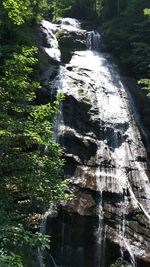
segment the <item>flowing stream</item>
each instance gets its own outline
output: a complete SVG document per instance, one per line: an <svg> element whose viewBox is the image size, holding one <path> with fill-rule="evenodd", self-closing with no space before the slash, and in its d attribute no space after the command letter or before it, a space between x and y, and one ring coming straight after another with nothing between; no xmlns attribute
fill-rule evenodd
<svg viewBox="0 0 150 267"><path fill-rule="evenodd" d="M62 207L65 211L61 217L62 222L61 226L56 235L58 244L53 245L57 252L54 255L53 265L47 267L107 267L107 242L110 240L119 246L118 258L121 258L121 266L125 266L125 260L129 261L127 266L137 267L136 258L144 256L148 242L148 238L144 228L149 229L150 217L150 190L148 172L147 154L143 144L140 132L137 126L139 122L138 115L132 98L122 80L116 65L112 61L111 56L107 53L101 53L101 37L99 33L95 31L86 31L81 29L81 24L76 20L67 18L62 20L61 26L55 25L54 26L44 21L42 24L49 40L50 48L44 48L48 55L53 57L60 62L60 52L56 38L55 33L59 28L69 32L75 32L79 35L84 35L87 49L72 51L71 60L66 64L60 64L57 75L49 82L49 86L55 91L64 93L65 100L61 107L62 111L62 115L57 126L57 133L64 150L65 156L70 163L74 168L72 173L69 168L69 172L65 174L72 180L73 190L75 190L76 198L69 203L62 203ZM98 225L85 234L84 228L87 227L90 216L94 216L98 217ZM81 227L81 222L75 222L78 215L84 222L81 229L75 231L75 227ZM41 226L44 232L45 232L47 214L46 212ZM95 249L92 255L88 255L90 243ZM89 236L91 231L93 231L93 242ZM81 234L82 239L79 245L78 239ZM91 192L96 192L96 198L94 198ZM68 220L71 216L76 219ZM88 241L86 245L86 237Z"/></svg>

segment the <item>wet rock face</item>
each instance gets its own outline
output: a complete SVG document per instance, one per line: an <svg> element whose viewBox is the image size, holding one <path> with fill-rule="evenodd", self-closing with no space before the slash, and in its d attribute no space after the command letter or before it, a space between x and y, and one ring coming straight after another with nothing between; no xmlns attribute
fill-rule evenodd
<svg viewBox="0 0 150 267"><path fill-rule="evenodd" d="M49 62L50 63L54 65L55 64L59 64L61 60L61 56L60 51L58 46L58 42L56 37L55 34L58 29L58 25L55 25L47 21L44 20L37 24L36 29L36 40L37 46L38 46L43 57L46 58Z"/></svg>
<svg viewBox="0 0 150 267"><path fill-rule="evenodd" d="M92 196L88 193L82 192L78 189L74 189L74 196L72 200L68 201L68 203L64 202L61 203L61 205L65 211L65 209L70 213L78 213L80 215L87 215L85 216L91 215L93 214L93 210L95 207L95 202Z"/></svg>
<svg viewBox="0 0 150 267"><path fill-rule="evenodd" d="M146 150L143 144L140 132L137 126L139 124L138 115L133 100L130 95L118 72L117 67L112 63L108 54L95 51L73 51L77 45L77 50L82 49L77 44L78 39L82 42L84 32L73 29L70 34L70 28L66 34L66 25L65 23L64 35L60 36L60 47L68 52L70 59L57 68L57 72L47 84L55 92L63 92L65 96L65 100L61 103L62 113L59 123L57 137L63 149L66 163L64 170L64 176L71 180L70 191L74 193L74 198L70 201L61 203L61 208L58 218L53 219L49 219L48 231L52 237L51 252L58 266L69 267L76 267L80 266L93 267L110 267L111 264L119 264L120 259L123 266L137 267L146 266L149 261L150 250L149 246L150 242L149 232L150 220L150 197L149 174L150 169ZM96 40L91 42L92 46L99 47L97 43L98 39L98 34L96 34Z"/></svg>
<svg viewBox="0 0 150 267"><path fill-rule="evenodd" d="M93 254L94 256L96 246L95 237L93 233L95 230L94 226L97 222L95 217L91 216L82 216L77 213L68 214L68 213L60 210L58 219L55 218L48 221L50 222L47 224L52 226L47 228L47 232L51 237L51 243L55 245L52 246L51 252L53 256L57 263L57 266L68 266L75 267L86 266L88 267L93 266Z"/></svg>
<svg viewBox="0 0 150 267"><path fill-rule="evenodd" d="M86 49L86 39L85 32L81 31L71 31L69 32L65 30L61 30L61 31L57 33L59 44L60 48L63 49L63 48L73 50L77 49L78 50L82 50Z"/></svg>
<svg viewBox="0 0 150 267"><path fill-rule="evenodd" d="M57 32L57 38L59 45L59 46L61 50L61 59L64 64L66 64L70 62L72 56L72 52L76 50L85 50L86 48L86 36L85 31L78 29L71 28L71 30L61 29Z"/></svg>

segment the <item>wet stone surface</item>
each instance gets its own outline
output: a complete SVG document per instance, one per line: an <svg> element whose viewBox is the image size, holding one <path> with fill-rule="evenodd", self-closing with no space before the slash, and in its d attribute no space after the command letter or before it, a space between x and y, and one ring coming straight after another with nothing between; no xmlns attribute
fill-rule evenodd
<svg viewBox="0 0 150 267"><path fill-rule="evenodd" d="M71 180L70 190L74 192L74 198L70 201L61 203L58 217L49 219L47 226L47 232L52 236L51 254L55 260L57 267L109 267L120 258L122 266L133 267L147 267L150 262L150 241L149 237L150 215L150 203L149 166L146 148L144 146L140 131L137 126L140 121L133 100L116 67L112 62L109 55L93 50L100 48L100 39L98 33L85 34L79 27L78 23L71 19L64 22L59 40L60 48L70 55L57 69L57 74L46 82L54 92L64 92L65 98L61 105L62 114L57 125L57 137L63 149L66 163L63 175ZM92 50L85 50L77 45L78 41L85 43L85 36L88 36L88 45Z"/></svg>

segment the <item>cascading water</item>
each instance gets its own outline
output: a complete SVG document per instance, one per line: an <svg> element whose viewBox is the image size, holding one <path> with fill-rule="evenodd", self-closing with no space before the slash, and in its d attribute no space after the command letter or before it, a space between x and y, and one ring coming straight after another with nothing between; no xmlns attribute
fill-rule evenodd
<svg viewBox="0 0 150 267"><path fill-rule="evenodd" d="M96 212L98 216L99 220L99 224L98 228L96 232L97 245L95 253L95 261L94 266L99 266L103 267L103 247L105 239L105 236L103 236L104 224L103 219L104 221L103 213L102 196L102 192L100 190L99 181L95 182L97 183L97 189L99 192L99 203L98 203Z"/></svg>
<svg viewBox="0 0 150 267"><path fill-rule="evenodd" d="M149 241L148 235L150 220L150 190L148 174L149 171L146 151L142 142L140 132L137 126L138 120L138 116L132 99L126 87L123 83L116 67L112 62L110 55L106 53L100 53L100 34L94 31L86 32L81 30L81 34L86 35L87 51L72 51L72 57L69 63L60 65L58 70L58 74L48 83L53 90L64 93L65 99L62 104L62 109L63 117L57 131L60 143L62 144L66 161L65 172L65 177L71 178L71 190L75 193L75 198L67 202L62 202L61 209L58 219L52 220L51 227L51 253L58 267L109 267L115 260L121 259L121 267L126 266L128 260L128 267L141 267L136 261L136 259L145 257L149 251L148 245ZM73 19L67 18L62 21L60 28L70 32L79 31L79 23Z"/></svg>
<svg viewBox="0 0 150 267"><path fill-rule="evenodd" d="M46 230L47 218L50 217L55 217L57 213L55 205L51 203L48 210L44 213L40 226L40 234L41 232L44 236L46 234ZM45 266L43 251L42 253L39 249L38 253L38 257L37 264L39 267L45 267L46 265ZM49 257L54 267L58 267L57 266L53 257L51 254L48 254Z"/></svg>
<svg viewBox="0 0 150 267"><path fill-rule="evenodd" d="M80 29L80 22L78 20L71 18L65 18L63 19L62 19L61 23L61 27L62 29L66 29L67 31Z"/></svg>
<svg viewBox="0 0 150 267"><path fill-rule="evenodd" d="M58 42L56 37L55 34L57 30L57 25L55 24L50 23L50 22L44 20L40 22L40 26L43 33L46 37L46 41L42 48L48 56L56 61L60 62L61 59L59 58L61 57L59 48L58 47Z"/></svg>
<svg viewBox="0 0 150 267"><path fill-rule="evenodd" d="M87 48L91 50L99 51L100 49L100 41L101 37L99 33L96 31L91 31L87 33Z"/></svg>

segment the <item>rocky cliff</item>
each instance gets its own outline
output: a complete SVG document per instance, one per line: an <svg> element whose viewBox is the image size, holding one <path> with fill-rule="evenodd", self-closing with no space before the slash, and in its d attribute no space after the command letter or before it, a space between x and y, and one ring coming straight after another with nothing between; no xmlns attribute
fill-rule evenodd
<svg viewBox="0 0 150 267"><path fill-rule="evenodd" d="M76 267L107 267L124 266L143 267L150 266L150 238L149 234L150 218L150 197L149 174L150 170L147 153L140 133L144 131L140 128L139 116L135 104L126 85L120 75L117 66L113 63L110 54L99 52L101 45L100 35L95 31L88 32L82 29L77 21L72 19L67 19L59 26L41 22L38 33L41 49L51 60L42 77L43 91L46 90L47 98L53 98L56 93L63 92L66 99L61 103L62 115L57 126L57 136L64 152L65 162L64 177L71 179L70 190L74 195L71 201L60 203L58 215L47 220L47 232L51 237L51 257L47 258L47 266Z"/></svg>

